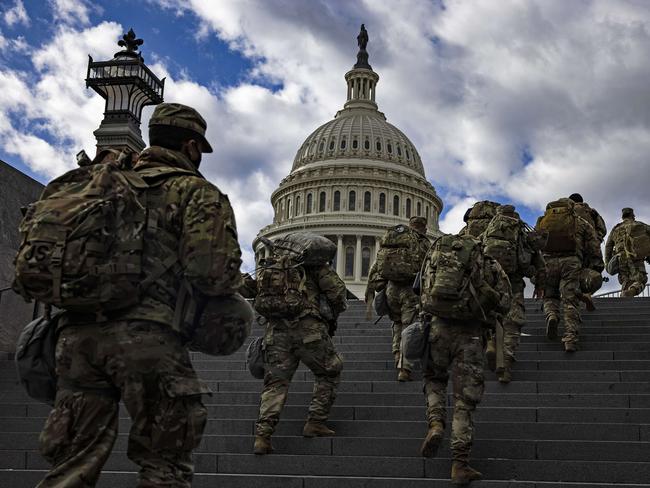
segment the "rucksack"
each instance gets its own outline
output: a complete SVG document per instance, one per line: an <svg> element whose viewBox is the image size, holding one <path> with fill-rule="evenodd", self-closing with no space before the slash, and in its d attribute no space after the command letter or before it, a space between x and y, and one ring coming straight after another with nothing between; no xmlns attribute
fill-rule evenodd
<svg viewBox="0 0 650 488"><path fill-rule="evenodd" d="M518 218L497 213L497 215L491 220L483 234L484 254L496 260L508 275L514 274L520 268L519 264L519 249L520 245L521 223Z"/></svg>
<svg viewBox="0 0 650 488"><path fill-rule="evenodd" d="M272 245L276 254L289 254L294 256L298 256L302 264L306 266L319 266L326 265L334 259L337 248L335 244L330 240L323 236L309 232L294 232L283 237L274 239Z"/></svg>
<svg viewBox="0 0 650 488"><path fill-rule="evenodd" d="M50 317L42 316L34 320L25 326L18 339L16 349L15 362L19 379L21 383L30 397L41 402L53 405L55 400L57 385L57 377L55 369L55 352L57 340L57 325L62 312L54 312Z"/></svg>
<svg viewBox="0 0 650 488"><path fill-rule="evenodd" d="M489 313L497 307L499 300L499 295L484 278L484 267L486 263L483 253L481 241L465 235L442 235L433 245L424 263L422 279L421 303L423 311L442 318L463 320L474 319L487 321Z"/></svg>
<svg viewBox="0 0 650 488"><path fill-rule="evenodd" d="M274 253L271 257L261 261L257 276L257 295L254 302L254 308L258 313L267 318L284 318L289 319L296 318L311 307L307 292L307 272L298 255L290 254L279 255Z"/></svg>
<svg viewBox="0 0 650 488"><path fill-rule="evenodd" d="M623 243L623 248L628 256L640 260L650 257L650 227L644 223L636 220L631 222L624 227L623 234L624 238Z"/></svg>
<svg viewBox="0 0 650 488"><path fill-rule="evenodd" d="M385 233L380 242L380 247L377 254L377 266L380 275L383 279L401 282L413 280L420 269L423 260L426 254L427 245L421 242L423 238L418 235L416 231L404 225L401 224L391 228Z"/></svg>
<svg viewBox="0 0 650 488"><path fill-rule="evenodd" d="M499 203L485 200L477 202L473 205L468 215L467 225L465 231L470 236L477 238L484 232L492 219L496 214L497 209L500 205Z"/></svg>
<svg viewBox="0 0 650 488"><path fill-rule="evenodd" d="M560 199L549 203L544 214L537 222L536 229L547 233L548 237L544 251L551 253L572 253L576 251L577 243L576 244L577 221L578 217L574 210L574 205L572 201L568 199Z"/></svg>
<svg viewBox="0 0 650 488"><path fill-rule="evenodd" d="M24 297L71 311L84 313L115 310L131 306L139 301L142 269L142 251L146 225L147 213L143 198L148 185L136 172L117 162L105 162L76 168L57 178L47 185L40 199L28 206L19 228L22 237L15 263L14 289Z"/></svg>

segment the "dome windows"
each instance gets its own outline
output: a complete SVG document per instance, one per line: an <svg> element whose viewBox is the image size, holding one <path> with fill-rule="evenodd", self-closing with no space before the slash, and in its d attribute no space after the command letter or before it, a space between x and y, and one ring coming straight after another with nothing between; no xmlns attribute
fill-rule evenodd
<svg viewBox="0 0 650 488"><path fill-rule="evenodd" d="M363 278L367 278L369 274L370 264L370 255L371 255L369 247L363 247L361 255L361 274Z"/></svg>
<svg viewBox="0 0 650 488"><path fill-rule="evenodd" d="M332 139L330 142L329 146L329 150L331 151L334 150L335 146L335 141Z"/></svg>
<svg viewBox="0 0 650 488"><path fill-rule="evenodd" d="M389 142L387 145L387 150L389 154L392 154L392 144Z"/></svg>
<svg viewBox="0 0 650 488"><path fill-rule="evenodd" d="M370 142L368 138L366 138L364 142L364 149L366 150L370 150Z"/></svg>
<svg viewBox="0 0 650 488"><path fill-rule="evenodd" d="M402 157L402 153L401 146L397 145L397 152L398 156Z"/></svg>
<svg viewBox="0 0 650 488"><path fill-rule="evenodd" d="M399 216L400 214L400 199L398 195L395 195L393 201L393 215L395 216Z"/></svg>
<svg viewBox="0 0 650 488"><path fill-rule="evenodd" d="M422 207L421 202L417 202L416 209L416 214L417 216L421 216Z"/></svg>
<svg viewBox="0 0 650 488"><path fill-rule="evenodd" d="M352 148L354 149L358 149L358 139L355 137L352 142Z"/></svg>
<svg viewBox="0 0 650 488"><path fill-rule="evenodd" d="M367 190L364 194L364 212L370 212L371 210L371 192Z"/></svg>
<svg viewBox="0 0 650 488"><path fill-rule="evenodd" d="M351 211L355 211L356 207L356 192L353 190L349 192L348 205L348 210Z"/></svg>
<svg viewBox="0 0 650 488"><path fill-rule="evenodd" d="M306 214L311 214L312 212L313 196L310 192L307 196L306 203Z"/></svg>
<svg viewBox="0 0 650 488"><path fill-rule="evenodd" d="M406 218L410 218L411 216L411 200L412 199L408 198L406 200Z"/></svg>
<svg viewBox="0 0 650 488"><path fill-rule="evenodd" d="M386 197L385 193L380 193L379 198L379 213L385 214L386 212Z"/></svg>
<svg viewBox="0 0 650 488"><path fill-rule="evenodd" d="M338 190L334 192L333 205L333 211L340 211L341 203L341 194Z"/></svg>
<svg viewBox="0 0 650 488"><path fill-rule="evenodd" d="M345 248L345 277L354 277L354 259L355 249L352 245Z"/></svg>
<svg viewBox="0 0 650 488"><path fill-rule="evenodd" d="M346 139L344 138L342 138L340 145L340 149L343 150L347 149L346 148Z"/></svg>
<svg viewBox="0 0 650 488"><path fill-rule="evenodd" d="M324 141L320 143L318 151L322 153L324 149Z"/></svg>
<svg viewBox="0 0 650 488"><path fill-rule="evenodd" d="M405 152L406 154L406 159L410 161L410 154L408 149L407 148Z"/></svg>
<svg viewBox="0 0 650 488"><path fill-rule="evenodd" d="M376 150L379 152L381 152L382 148L381 140L377 139L376 144Z"/></svg>
<svg viewBox="0 0 650 488"><path fill-rule="evenodd" d="M296 216L300 215L301 211L300 202L301 204L301 198L299 194L298 196L296 196L295 210L295 214Z"/></svg>
<svg viewBox="0 0 650 488"><path fill-rule="evenodd" d="M321 191L319 197L319 206L318 211L321 212L325 212L326 208L326 193L323 191Z"/></svg>

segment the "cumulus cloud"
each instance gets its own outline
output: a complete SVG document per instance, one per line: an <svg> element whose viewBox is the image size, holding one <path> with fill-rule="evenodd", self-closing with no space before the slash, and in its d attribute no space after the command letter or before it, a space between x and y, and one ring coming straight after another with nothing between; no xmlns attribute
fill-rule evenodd
<svg viewBox="0 0 650 488"><path fill-rule="evenodd" d="M19 24L26 26L29 26L30 22L30 19L22 0L16 0L13 6L5 11L3 16L5 23L9 26L13 26Z"/></svg>
<svg viewBox="0 0 650 488"><path fill-rule="evenodd" d="M77 23L85 26L90 23L90 11L89 4L84 0L49 0L55 20L68 24L73 24Z"/></svg>
<svg viewBox="0 0 650 488"><path fill-rule="evenodd" d="M427 175L443 196L447 207L440 224L444 231L454 231L462 226L462 213L476 199L500 199L541 213L546 202L577 191L603 214L610 228L619 218L620 207L635 206L640 219L650 221L648 154L650 147L650 102L647 87L650 71L647 53L650 38L650 5L635 0L567 2L563 0L517 1L467 0L382 2L313 1L288 4L282 0L221 1L218 9L209 0L148 0L154 4L193 21L198 42L209 42L214 35L250 61L253 68L237 86L217 86L197 82L191 73L173 77L161 61L151 68L166 79L166 99L200 107L208 122L208 136L216 149L201 166L206 175L232 197L244 242L248 245L261 226L271 222L270 194L289 171L296 151L307 135L341 108L345 97L344 74L354 64L359 23L365 22L370 34L370 62L381 77L376 95L381 111L413 140L423 159ZM122 28L108 21L91 28L87 3L73 0L51 0L63 12L85 24L83 43L72 37L76 31L65 25L56 31L54 40L32 53L37 72L34 81L0 69L0 83L17 89L15 100L3 100L4 89L0 89L0 136L6 149L36 142L17 139L18 132L39 138L6 114L18 113L54 134L52 148L92 148L92 132L101 120L102 100L82 88L87 52L102 60L110 56ZM46 152L41 150L31 166L42 171ZM56 53L60 44L71 47L65 62ZM152 109L145 110L144 127Z"/></svg>

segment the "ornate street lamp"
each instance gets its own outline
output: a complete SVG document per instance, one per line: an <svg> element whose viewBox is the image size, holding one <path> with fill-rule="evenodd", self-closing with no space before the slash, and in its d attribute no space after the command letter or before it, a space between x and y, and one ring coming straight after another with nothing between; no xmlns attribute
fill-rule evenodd
<svg viewBox="0 0 650 488"><path fill-rule="evenodd" d="M143 107L147 105L155 105L163 102L164 81L155 76L145 64L143 58L137 51L143 40L138 39L131 28L117 44L125 49L116 53L111 61L94 62L90 55L89 58L86 85L94 90L106 100L104 116L99 128L94 132L97 142L98 151L105 148L109 148L141 152L145 146L140 129L140 120Z"/></svg>

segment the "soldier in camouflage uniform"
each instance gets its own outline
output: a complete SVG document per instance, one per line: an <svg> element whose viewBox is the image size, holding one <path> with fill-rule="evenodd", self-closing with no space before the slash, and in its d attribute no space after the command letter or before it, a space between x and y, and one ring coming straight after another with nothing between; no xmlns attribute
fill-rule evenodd
<svg viewBox="0 0 650 488"><path fill-rule="evenodd" d="M644 257L650 262L647 256L632 256L626 251L625 240L627 227L636 222L634 212L632 208L624 208L622 211L622 221L613 228L607 240L605 248L605 262L609 263L614 255L618 255L619 261L619 267L618 278L619 282L622 286L622 296L627 297L634 297L643 291L648 279L644 261ZM647 226L649 234L650 232L650 227Z"/></svg>
<svg viewBox="0 0 650 488"><path fill-rule="evenodd" d="M386 293L387 303L390 310L389 317L393 322L392 329L392 350L396 366L399 370L398 381L412 381L411 374L414 365L401 355L401 336L403 329L415 321L418 312L419 298L413 290L413 281L405 282L397 282L390 280L386 286ZM411 217L408 226L416 232L423 250L423 256L430 246L430 242L426 235L427 220L423 217Z"/></svg>
<svg viewBox="0 0 650 488"><path fill-rule="evenodd" d="M372 320L372 310L371 312L372 305L375 295L385 289L387 282L380 275L377 261L375 261L369 271L368 281L364 296L364 300L367 306L366 315L367 320ZM395 361L397 368L397 358Z"/></svg>
<svg viewBox="0 0 650 488"><path fill-rule="evenodd" d="M469 320L442 319L434 316L431 320L429 339L429 357L424 369L424 389L429 429L421 447L421 455L425 457L435 457L444 436L447 413L447 388L451 371L454 400L454 406L450 442L452 453L452 463L451 482L462 485L481 478L482 474L469 466L469 458L473 440L473 419L474 411L482 398L484 390L484 334L486 323L481 321L479 317ZM484 264L484 280L500 295L497 309L489 314L488 322L493 323L500 319L499 315L509 309L511 300L511 288L506 274L496 261L486 258Z"/></svg>
<svg viewBox="0 0 650 488"><path fill-rule="evenodd" d="M320 267L305 267L307 277L306 284L306 292L310 306L296 320L280 319L269 319L264 337L265 357L265 373L263 390L261 394L259 415L255 427L254 453L262 455L272 453L271 437L279 420L282 409L286 401L291 380L301 361L309 367L315 376L315 383L307 420L303 429L303 437L330 436L336 433L325 425L335 399L343 364L342 358L336 351L328 331L329 327L326 318L321 315L320 296L325 296L335 317L347 308L345 284L328 264Z"/></svg>
<svg viewBox="0 0 650 488"><path fill-rule="evenodd" d="M545 264L541 252L530 249L525 249L533 254L530 262L531 270L525 270L518 267L517 271L508 275L512 291L512 298L510 310L502 319L503 337L503 365L501 369L497 369L496 364L497 348L496 335L492 336L487 348L487 357L491 370L497 370L498 379L502 383L509 383L512 378L511 364L516 361L516 351L519 345L522 328L525 324L524 292L525 286L524 276L535 276L537 282L544 282L545 270ZM523 224L514 206L505 204L498 207L497 213L519 220ZM519 239L525 239L524 233L520 230Z"/></svg>
<svg viewBox="0 0 650 488"><path fill-rule="evenodd" d="M576 214L575 219L575 251L558 253L544 251L544 258L546 265L546 275L544 284L537 282L535 295L544 298L544 309L546 320L546 335L549 340L557 340L557 331L560 318L563 317L565 330L562 340L566 352L576 352L581 320L579 308L580 292L580 273L582 268L586 267L599 271L604 269L602 254L597 236L592 226ZM573 206L573 201L568 199L559 199L568 205ZM538 219L537 229L542 218Z"/></svg>
<svg viewBox="0 0 650 488"><path fill-rule="evenodd" d="M117 437L118 421L118 401L122 400L132 420L127 451L128 457L140 466L138 488L190 487L193 473L192 451L199 445L207 419L207 411L200 398L210 391L197 376L191 364L180 322L173 318L182 281L204 295L229 295L241 285L240 271L241 256L233 212L227 197L197 171L202 153L213 151L205 138L206 123L197 111L184 105L167 103L156 106L150 122L150 147L142 152L135 168L151 187L147 192L148 222L143 254L144 280L153 278L153 283L147 287L139 304L105 317L87 316L69 313L62 320L56 355L59 386L54 407L40 436L41 452L53 466L38 488L94 487Z"/></svg>
<svg viewBox="0 0 650 488"><path fill-rule="evenodd" d="M569 196L569 197L575 204L576 213L591 225L593 228L600 244L602 244L606 234L607 234L607 229L603 218L596 210L588 205L580 194L575 193ZM582 292L580 296L581 300L586 304L587 310L591 311L595 310L595 306L591 297L591 294L584 290L581 290Z"/></svg>

